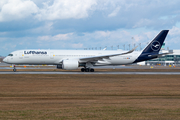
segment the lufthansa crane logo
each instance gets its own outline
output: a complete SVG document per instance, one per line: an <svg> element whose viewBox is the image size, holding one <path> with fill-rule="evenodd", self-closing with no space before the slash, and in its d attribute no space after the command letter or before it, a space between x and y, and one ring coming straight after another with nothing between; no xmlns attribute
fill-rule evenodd
<svg viewBox="0 0 180 120"><path fill-rule="evenodd" d="M157 51L160 50L161 45L160 44L158 41L154 41L151 45L151 47L153 51Z"/></svg>

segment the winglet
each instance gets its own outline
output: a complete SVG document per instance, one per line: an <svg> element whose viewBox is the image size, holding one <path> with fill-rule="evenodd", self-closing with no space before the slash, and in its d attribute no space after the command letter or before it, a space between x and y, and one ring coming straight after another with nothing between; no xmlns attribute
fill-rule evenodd
<svg viewBox="0 0 180 120"><path fill-rule="evenodd" d="M132 53L138 46L136 46L135 48L132 49L133 49L125 53L117 54L116 55L125 55L126 54ZM115 55L114 55L115 56Z"/></svg>
<svg viewBox="0 0 180 120"><path fill-rule="evenodd" d="M135 49L139 46L136 46L136 47L129 51L128 52L128 53L132 53L134 50L137 50Z"/></svg>

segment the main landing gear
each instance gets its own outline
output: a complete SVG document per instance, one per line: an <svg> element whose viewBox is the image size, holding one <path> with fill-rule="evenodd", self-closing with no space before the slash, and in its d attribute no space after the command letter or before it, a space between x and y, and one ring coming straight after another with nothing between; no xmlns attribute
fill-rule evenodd
<svg viewBox="0 0 180 120"><path fill-rule="evenodd" d="M81 72L94 72L94 69L92 68L83 68L82 67Z"/></svg>

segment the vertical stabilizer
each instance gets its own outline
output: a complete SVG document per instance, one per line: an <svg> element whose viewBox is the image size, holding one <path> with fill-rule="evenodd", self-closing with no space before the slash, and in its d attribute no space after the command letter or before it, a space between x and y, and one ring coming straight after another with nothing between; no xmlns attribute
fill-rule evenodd
<svg viewBox="0 0 180 120"><path fill-rule="evenodd" d="M158 57L155 55L158 55L161 48L167 35L169 31L170 30L162 30L149 44L145 47L140 56L136 59L134 63L148 60L153 59ZM152 57L153 56L155 57Z"/></svg>
<svg viewBox="0 0 180 120"><path fill-rule="evenodd" d="M142 53L159 53L160 50L162 46L167 35L169 30L163 30L150 42L151 43L147 45L147 48L146 46Z"/></svg>

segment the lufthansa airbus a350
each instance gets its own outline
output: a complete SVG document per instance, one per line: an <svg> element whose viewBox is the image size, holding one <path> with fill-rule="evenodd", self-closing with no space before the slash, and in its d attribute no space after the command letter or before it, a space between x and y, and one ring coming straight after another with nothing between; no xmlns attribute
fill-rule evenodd
<svg viewBox="0 0 180 120"><path fill-rule="evenodd" d="M110 50L59 50L21 50L15 51L11 53L3 60L5 63L12 64L12 66L14 66L13 70L15 73L16 69L15 65L20 65L18 64L25 65L45 65L43 64L50 65L57 65L57 69L73 70L82 67L81 70L83 72L94 72L93 66L97 66L116 65L124 65L131 64L156 58L169 53L158 54L164 41L167 35L169 30L162 30L142 51L133 51L137 48L135 48L129 51L124 51L116 50L118 51Z"/></svg>

